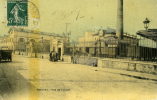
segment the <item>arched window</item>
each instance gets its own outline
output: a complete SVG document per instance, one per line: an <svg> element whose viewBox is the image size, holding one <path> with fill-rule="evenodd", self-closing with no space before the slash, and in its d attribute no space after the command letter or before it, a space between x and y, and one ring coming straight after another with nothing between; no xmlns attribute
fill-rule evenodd
<svg viewBox="0 0 157 100"><path fill-rule="evenodd" d="M25 42L24 38L19 38L19 41L17 42Z"/></svg>
<svg viewBox="0 0 157 100"><path fill-rule="evenodd" d="M36 40L32 39L29 41L34 43L35 41Z"/></svg>

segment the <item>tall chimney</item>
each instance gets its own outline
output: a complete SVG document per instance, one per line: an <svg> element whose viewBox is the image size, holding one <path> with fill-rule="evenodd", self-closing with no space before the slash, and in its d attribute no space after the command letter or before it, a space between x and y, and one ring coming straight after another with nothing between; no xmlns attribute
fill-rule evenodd
<svg viewBox="0 0 157 100"><path fill-rule="evenodd" d="M123 0L116 0L118 1L117 12L117 24L116 35L117 35L119 39L123 39Z"/></svg>

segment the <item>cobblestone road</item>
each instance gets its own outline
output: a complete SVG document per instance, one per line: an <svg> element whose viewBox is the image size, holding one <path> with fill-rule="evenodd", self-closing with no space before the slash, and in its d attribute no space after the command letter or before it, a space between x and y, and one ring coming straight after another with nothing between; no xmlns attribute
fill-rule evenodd
<svg viewBox="0 0 157 100"><path fill-rule="evenodd" d="M0 78L1 76L0 85L0 94L1 92L0 100L16 100L30 100L85 100L153 100L157 99L157 86L156 81L141 79L131 77L124 75L114 73L110 72L105 69L104 70L99 68L88 66L83 65L71 64L64 62L50 62L48 59L31 58L19 56L13 56L13 62L9 63L0 63Z"/></svg>

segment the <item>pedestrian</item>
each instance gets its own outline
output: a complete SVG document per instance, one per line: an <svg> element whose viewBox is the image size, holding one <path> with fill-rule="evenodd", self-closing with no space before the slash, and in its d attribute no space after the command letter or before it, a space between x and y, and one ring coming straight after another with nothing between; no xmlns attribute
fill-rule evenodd
<svg viewBox="0 0 157 100"><path fill-rule="evenodd" d="M74 63L74 58L75 57L71 56L71 63Z"/></svg>
<svg viewBox="0 0 157 100"><path fill-rule="evenodd" d="M55 63L56 59L56 52L54 50L53 55L53 60Z"/></svg>
<svg viewBox="0 0 157 100"><path fill-rule="evenodd" d="M55 58L56 56L56 61L58 61L58 53L56 52Z"/></svg>
<svg viewBox="0 0 157 100"><path fill-rule="evenodd" d="M52 61L52 50L49 55L50 61Z"/></svg>

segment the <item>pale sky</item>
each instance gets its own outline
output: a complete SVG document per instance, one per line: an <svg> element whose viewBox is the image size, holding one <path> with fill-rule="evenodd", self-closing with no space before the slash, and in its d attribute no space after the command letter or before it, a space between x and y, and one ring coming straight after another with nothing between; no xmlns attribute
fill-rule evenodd
<svg viewBox="0 0 157 100"><path fill-rule="evenodd" d="M40 13L40 23L39 30L41 31L48 32L52 32L61 34L61 33L65 32L65 23L71 23L68 28L68 30L72 32L72 37L77 38L75 37L81 36L83 35L85 31L93 31L101 27L105 28L109 27L112 28L116 28L116 24L117 6L117 0L35 0L39 3L33 2L38 6ZM139 30L143 29L143 20L147 17L151 20L150 27L151 28L157 28L157 0L124 0L124 31L130 33L130 34L134 34ZM5 34L6 34L8 29L6 21L6 0L0 0L0 35Z"/></svg>

